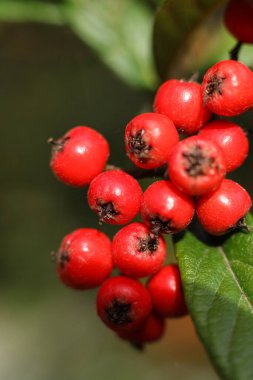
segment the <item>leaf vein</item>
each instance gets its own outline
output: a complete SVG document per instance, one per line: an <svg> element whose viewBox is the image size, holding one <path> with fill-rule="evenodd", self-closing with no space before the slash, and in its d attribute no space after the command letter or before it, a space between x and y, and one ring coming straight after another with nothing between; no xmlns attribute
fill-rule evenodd
<svg viewBox="0 0 253 380"><path fill-rule="evenodd" d="M212 307L216 299L217 295L218 292L223 282L226 277L226 273L224 273L222 278L221 279L217 288L215 291L213 298L210 305L209 306L206 312L207 314L208 315L211 310Z"/></svg>
<svg viewBox="0 0 253 380"><path fill-rule="evenodd" d="M243 294L241 294L241 295L238 302L238 307L237 307L235 316L234 320L234 324L232 329L231 332L228 346L229 348L227 356L228 362L229 363L231 363L231 357L233 350L233 343L232 345L234 335L236 330L236 326L238 321L239 313L239 309L240 303L243 297Z"/></svg>
<svg viewBox="0 0 253 380"><path fill-rule="evenodd" d="M226 266L234 281L239 289L240 292L242 296L245 300L248 306L251 313L253 314L253 306L250 301L247 295L241 286L241 285L236 275L233 270L227 257L222 247L219 247L219 251L221 255L222 256Z"/></svg>

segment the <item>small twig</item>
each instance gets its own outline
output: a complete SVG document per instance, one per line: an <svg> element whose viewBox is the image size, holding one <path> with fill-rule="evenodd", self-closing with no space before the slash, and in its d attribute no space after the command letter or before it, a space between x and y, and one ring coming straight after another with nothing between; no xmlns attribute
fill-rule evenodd
<svg viewBox="0 0 253 380"><path fill-rule="evenodd" d="M168 179L167 168L167 166L163 166L157 169L147 170L139 168L133 168L125 169L123 170L134 177L134 178L139 179L150 178L159 177L161 178Z"/></svg>
<svg viewBox="0 0 253 380"><path fill-rule="evenodd" d="M121 170L121 168L117 166L108 164L107 166L106 164L105 171L116 170Z"/></svg>
<svg viewBox="0 0 253 380"><path fill-rule="evenodd" d="M51 261L56 262L56 257L57 255L55 251L51 251L50 253Z"/></svg>
<svg viewBox="0 0 253 380"><path fill-rule="evenodd" d="M188 80L188 82L198 82L199 76L199 72L194 72Z"/></svg>
<svg viewBox="0 0 253 380"><path fill-rule="evenodd" d="M137 350L137 351L142 352L145 350L145 346L144 343L140 343L130 342L131 346Z"/></svg>
<svg viewBox="0 0 253 380"><path fill-rule="evenodd" d="M118 167L117 166L108 164L105 168L105 171L114 170L122 170L132 176L136 179L154 178L159 177L164 179L168 179L167 165L165 165L161 167L156 169L152 169L148 170L137 167L126 168L126 169Z"/></svg>
<svg viewBox="0 0 253 380"><path fill-rule="evenodd" d="M232 60L238 61L239 55L239 53L241 49L243 43L240 41L238 41L232 50L229 53L231 61Z"/></svg>

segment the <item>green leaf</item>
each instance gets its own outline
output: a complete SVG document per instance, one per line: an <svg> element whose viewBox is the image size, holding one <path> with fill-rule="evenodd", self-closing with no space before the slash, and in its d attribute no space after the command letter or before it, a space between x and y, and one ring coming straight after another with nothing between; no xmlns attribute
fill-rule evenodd
<svg viewBox="0 0 253 380"><path fill-rule="evenodd" d="M66 0L58 4L41 1L27 0L16 1L10 0L0 0L0 20L6 21L31 22L39 22L58 25L69 25L75 34L95 51L102 61L108 65L113 71L129 84L139 88L152 89L156 86L158 81L152 55L152 39L153 13L149 5L142 0L122 0L118 1L108 0Z"/></svg>
<svg viewBox="0 0 253 380"><path fill-rule="evenodd" d="M221 377L228 380L253 380L253 232L247 233L235 233L226 239L220 246L210 246L197 239L192 233L187 232L182 240L175 244L187 303L198 334L211 358L213 363ZM253 230L253 218L250 214L247 218L247 225Z"/></svg>
<svg viewBox="0 0 253 380"><path fill-rule="evenodd" d="M0 0L0 21L17 22L37 22L56 25L60 25L64 24L63 6L45 2L33 1L25 1Z"/></svg>
<svg viewBox="0 0 253 380"><path fill-rule="evenodd" d="M202 59L203 54L207 49L207 45L212 43L213 38L217 35L217 31L220 25L221 14L214 17L208 24L208 16L225 0L182 0L178 1L172 0L166 0L157 13L155 20L153 36L153 48L155 61L159 75L163 80L173 75L176 76L185 75L193 68L198 67L198 61ZM200 25L204 25L203 29Z"/></svg>
<svg viewBox="0 0 253 380"><path fill-rule="evenodd" d="M100 58L122 78L130 84L139 87L147 88L151 89L157 84L157 79L153 62L151 44L153 17L152 13L149 7L142 2L137 0L122 0L118 1L112 0L69 0L66 14L70 25L76 34L92 48L96 51Z"/></svg>

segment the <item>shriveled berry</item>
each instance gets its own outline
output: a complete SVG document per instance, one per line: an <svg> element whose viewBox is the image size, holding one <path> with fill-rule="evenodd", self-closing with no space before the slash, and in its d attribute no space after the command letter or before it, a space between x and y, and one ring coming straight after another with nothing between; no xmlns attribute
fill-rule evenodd
<svg viewBox="0 0 253 380"><path fill-rule="evenodd" d="M149 293L143 285L137 281L123 276L116 276L105 281L100 288L97 295L97 314L108 327L116 331L122 331L126 332L135 331L148 317L151 311L152 305Z"/></svg>
<svg viewBox="0 0 253 380"><path fill-rule="evenodd" d="M198 198L196 205L196 211L198 219L200 223L206 231L213 235L222 235L236 228L241 229L248 229L244 222L244 217L251 207L252 203L251 198L247 191L237 183L226 178L221 184L218 189L209 194Z"/></svg>
<svg viewBox="0 0 253 380"><path fill-rule="evenodd" d="M95 229L89 228L82 228L74 231L66 236L63 240L57 253L56 260L57 271L61 281L66 285L78 289L87 289L99 286L104 280L110 276L113 267L112 263L111 248L111 243L108 237L103 233Z"/></svg>
<svg viewBox="0 0 253 380"><path fill-rule="evenodd" d="M169 117L174 123L177 128L187 134L193 134L196 132L207 123L211 116L210 110L204 105L201 89L201 85L195 82L181 80L171 79L161 85L157 92L154 103L154 110Z"/></svg>
<svg viewBox="0 0 253 380"><path fill-rule="evenodd" d="M116 334L122 339L127 341L131 343L138 348L141 349L144 347L145 343L155 342L162 338L165 332L165 327L166 327L164 319L152 313L151 313L147 319L136 331L132 332L128 332L120 331Z"/></svg>
<svg viewBox="0 0 253 380"><path fill-rule="evenodd" d="M150 231L143 223L132 223L122 228L114 237L112 245L112 252L114 265L119 269L119 271L125 275L136 278L148 276L159 270L165 260L166 248L165 242L162 237L150 232Z"/></svg>
<svg viewBox="0 0 253 380"><path fill-rule="evenodd" d="M111 224L124 224L129 222L136 216L139 211L142 195L142 191L140 185L133 177L121 170L109 170L100 174L95 178L94 178L89 187L88 194L88 201L90 208L98 214L101 222L105 222Z"/></svg>
<svg viewBox="0 0 253 380"><path fill-rule="evenodd" d="M253 73L247 66L234 60L225 60L217 63L210 68L209 69L204 76L202 86L203 98L208 108L213 112L219 115L228 116L235 116L244 112L252 106L253 102Z"/></svg>
<svg viewBox="0 0 253 380"><path fill-rule="evenodd" d="M238 40L245 43L253 43L253 2L250 0L230 0L228 3L224 13L224 21L226 26L232 35Z"/></svg>
<svg viewBox="0 0 253 380"><path fill-rule="evenodd" d="M141 207L141 215L144 222L154 233L176 233L185 229L191 221L195 211L193 199L176 188L170 181L160 180L150 185L146 190L143 195Z"/></svg>
<svg viewBox="0 0 253 380"><path fill-rule="evenodd" d="M248 139L243 130L240 126L232 122L225 120L216 120L210 123L209 123L200 131L199 136L206 139L214 142L220 147L224 154L226 168L226 172L232 171L241 166L245 160L248 154L249 147L249 143Z"/></svg>
<svg viewBox="0 0 253 380"><path fill-rule="evenodd" d="M153 308L154 312L161 317L180 317L185 315L188 313L184 297L179 269L177 265L172 264L166 266L162 268L154 275L150 279L147 286L152 298Z"/></svg>
<svg viewBox="0 0 253 380"><path fill-rule="evenodd" d="M80 187L84 186L90 183L93 178L103 171L109 156L109 146L105 138L95 130L86 126L81 126L70 129L63 137L56 140L50 138L48 141L53 145L50 165L52 170L58 179L69 185Z"/></svg>
<svg viewBox="0 0 253 380"><path fill-rule="evenodd" d="M136 165L145 169L151 169L160 167L166 163L172 147L179 141L178 133L172 121L168 118L166 116L154 113L145 113L137 116L128 123L125 132L125 142L126 152L128 156L133 162Z"/></svg>
<svg viewBox="0 0 253 380"><path fill-rule="evenodd" d="M198 136L193 136L185 139L175 146L169 158L168 167L169 176L172 182L182 191L190 195L201 195L210 192L218 187L226 174L225 167L225 159L223 153L217 145L213 142L202 138Z"/></svg>

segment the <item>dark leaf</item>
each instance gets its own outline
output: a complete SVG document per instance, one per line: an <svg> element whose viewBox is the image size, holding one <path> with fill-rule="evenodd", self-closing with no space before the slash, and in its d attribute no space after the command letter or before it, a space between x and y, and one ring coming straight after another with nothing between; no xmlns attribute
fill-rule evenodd
<svg viewBox="0 0 253 380"><path fill-rule="evenodd" d="M166 0L157 13L155 20L153 38L153 45L155 61L157 68L159 74L163 80L173 75L185 75L187 67L191 66L191 62L197 63L198 54L203 55L203 51L207 50L207 44L210 44L220 22L221 15L217 16L209 22L207 22L208 17L219 5L223 3L223 0ZM199 28L203 22L205 25L203 29Z"/></svg>

